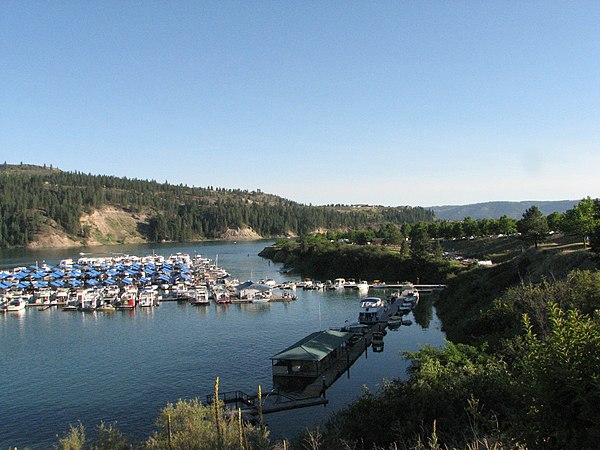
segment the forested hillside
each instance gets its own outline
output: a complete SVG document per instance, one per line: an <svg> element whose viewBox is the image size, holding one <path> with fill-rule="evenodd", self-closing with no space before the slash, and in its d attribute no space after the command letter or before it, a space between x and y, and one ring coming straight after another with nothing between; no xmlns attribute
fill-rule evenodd
<svg viewBox="0 0 600 450"><path fill-rule="evenodd" d="M85 244L99 232L89 220L82 221L82 217L100 209L110 207L135 215L137 222L133 231L147 241L186 241L219 238L229 229L248 227L262 237L305 234L316 229L352 229L365 228L385 222L410 223L433 220L433 213L422 208L404 207L385 208L381 207L358 208L339 206L308 206L262 192L208 187L201 188L142 180L61 171L51 168L27 165L7 165L0 165L0 247L27 246L36 240L39 235L49 230L66 235L69 239Z"/></svg>

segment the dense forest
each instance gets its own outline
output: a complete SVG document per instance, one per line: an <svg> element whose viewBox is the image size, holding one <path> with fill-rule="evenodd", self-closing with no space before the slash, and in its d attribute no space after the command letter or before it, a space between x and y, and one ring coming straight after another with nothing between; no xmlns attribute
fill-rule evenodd
<svg viewBox="0 0 600 450"><path fill-rule="evenodd" d="M399 224L433 220L433 212L418 207L358 208L338 206L309 206L257 191L216 188L201 188L142 180L61 171L53 168L24 165L7 165L0 165L0 248L26 246L44 226L52 226L79 240L85 239L90 231L80 223L81 215L106 206L112 206L134 213L142 213L149 218L138 230L147 241L186 241L217 238L226 230L247 226L263 237L306 234L319 228L332 229L357 229L388 221Z"/></svg>

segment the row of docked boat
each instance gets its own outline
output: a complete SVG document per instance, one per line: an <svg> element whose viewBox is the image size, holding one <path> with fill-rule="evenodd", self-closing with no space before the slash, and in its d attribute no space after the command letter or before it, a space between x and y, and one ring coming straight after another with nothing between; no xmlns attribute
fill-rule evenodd
<svg viewBox="0 0 600 450"><path fill-rule="evenodd" d="M403 324L410 325L409 321L402 317L407 314L415 307L419 300L419 291L412 286L407 285L405 290L394 292L388 299L384 299L377 297L368 297L361 300L358 317L358 323L367 326L379 323L386 323L391 326Z"/></svg>
<svg viewBox="0 0 600 450"><path fill-rule="evenodd" d="M306 280L296 283L296 286L306 290L337 290L341 291L346 289L353 290L357 290L363 293L369 292L369 284L365 281L361 280L357 282L352 279L347 280L343 278L337 278L333 280L327 280L324 282L313 280Z"/></svg>

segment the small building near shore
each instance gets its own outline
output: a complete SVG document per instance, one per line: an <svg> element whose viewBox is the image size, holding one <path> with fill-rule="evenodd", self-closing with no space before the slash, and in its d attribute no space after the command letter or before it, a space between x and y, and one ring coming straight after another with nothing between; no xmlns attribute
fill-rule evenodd
<svg viewBox="0 0 600 450"><path fill-rule="evenodd" d="M271 357L273 377L316 378L324 371L330 367L336 360L344 355L346 350L346 345L353 333L330 330L325 330L312 333L279 353Z"/></svg>
<svg viewBox="0 0 600 450"><path fill-rule="evenodd" d="M251 281L248 281L239 285L235 286L236 293L240 299L252 299L257 293L262 292L271 292L272 288L273 287L268 285L259 283L255 283Z"/></svg>

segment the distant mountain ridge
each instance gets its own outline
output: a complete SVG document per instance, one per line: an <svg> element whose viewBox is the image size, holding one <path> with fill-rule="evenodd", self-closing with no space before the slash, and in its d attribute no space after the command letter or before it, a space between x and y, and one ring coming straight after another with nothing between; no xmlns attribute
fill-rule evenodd
<svg viewBox="0 0 600 450"><path fill-rule="evenodd" d="M534 205L537 206L544 215L548 215L554 212L564 213L566 211L573 208L580 200L560 200L558 201L496 201L463 205L450 205L427 207L425 208L432 210L437 218L443 220L461 220L467 217L471 217L472 219L499 218L504 215L516 219L520 219L525 210Z"/></svg>

